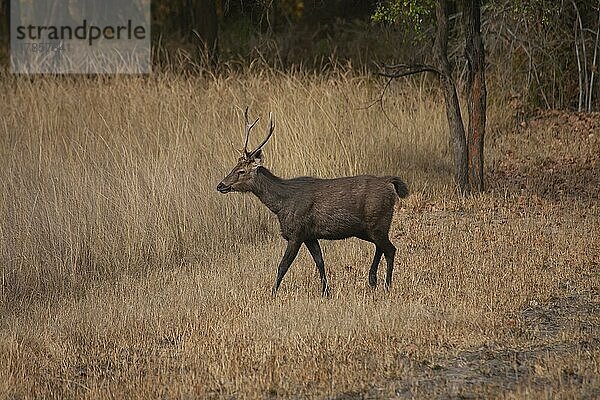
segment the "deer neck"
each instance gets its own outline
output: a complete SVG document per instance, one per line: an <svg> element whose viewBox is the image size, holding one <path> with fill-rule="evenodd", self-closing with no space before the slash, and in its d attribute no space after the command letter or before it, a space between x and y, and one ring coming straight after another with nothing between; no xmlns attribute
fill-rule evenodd
<svg viewBox="0 0 600 400"><path fill-rule="evenodd" d="M267 169L263 167L258 167L257 172L252 191L259 199L262 203L268 207L273 213L277 214L281 211L284 202L288 195L288 191L286 189L286 184L284 180L274 175Z"/></svg>

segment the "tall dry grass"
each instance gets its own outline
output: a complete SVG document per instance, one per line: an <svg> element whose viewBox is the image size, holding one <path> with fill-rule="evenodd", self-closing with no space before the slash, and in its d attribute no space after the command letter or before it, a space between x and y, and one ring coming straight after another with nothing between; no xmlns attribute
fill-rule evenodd
<svg viewBox="0 0 600 400"><path fill-rule="evenodd" d="M382 173L403 175L415 189L447 180L447 164L441 156L444 143L442 112L430 112L439 105L407 99L392 105L390 111L402 126L396 130L377 109L358 110L376 96L378 87L363 80L287 76L270 76L245 79L238 77L204 81L163 76L156 78L116 78L103 80L27 79L9 78L4 83L2 154L3 257L10 266L1 295L11 304L16 300L88 286L90 281L146 271L150 268L170 269L213 257L217 253L227 253L246 243L259 243L276 232L271 216L253 199L242 196L222 196L215 191L216 184L233 166L243 139L240 107L250 105L253 115L262 116L273 111L278 128L266 152L268 163L281 176L306 175L330 176L363 173ZM437 173L437 182L427 182L424 172L410 167L418 162ZM262 140L264 131L257 127L253 141Z"/></svg>
<svg viewBox="0 0 600 400"><path fill-rule="evenodd" d="M519 343L519 311L532 300L545 301L568 281L584 292L597 281L598 225L596 208L523 205L517 195L501 191L465 200L453 195L443 107L433 91L417 87L394 87L384 103L389 120L378 107L363 108L379 95L380 87L369 79L348 74L326 75L255 73L204 80L174 76L91 78L34 78L3 76L0 82L0 261L3 269L0 290L0 395L10 397L222 397L331 396L341 393L388 389L410 369L402 357L422 360L489 343ZM269 291L283 247L274 217L252 196L218 194L214 187L234 163L242 143L241 107L248 105L255 116L275 114L275 135L265 149L267 166L279 176L312 175L327 177L365 173L403 176L414 195L399 206L393 225L393 240L399 248L393 292L367 289L367 269L373 250L369 244L352 241L325 244L324 253L333 293L330 299L319 298L318 279L310 257L302 252L286 277L277 299ZM502 155L503 136L491 129L491 165ZM261 141L265 123L256 128L252 141ZM423 394L416 379L410 382L412 394ZM588 371L589 364L571 360ZM497 108L496 120L504 120Z"/></svg>

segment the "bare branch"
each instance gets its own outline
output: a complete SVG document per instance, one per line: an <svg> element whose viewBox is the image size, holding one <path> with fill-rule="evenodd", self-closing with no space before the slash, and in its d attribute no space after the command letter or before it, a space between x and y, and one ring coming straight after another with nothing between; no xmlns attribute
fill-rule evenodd
<svg viewBox="0 0 600 400"><path fill-rule="evenodd" d="M384 65L377 74L377 75L388 78L378 98L376 99L366 106L358 109L368 109L379 103L379 105L386 118L393 126L397 128L397 125L390 119L383 106L383 99L387 90L394 79L396 79L425 72L431 72L436 73L441 76L444 74L438 69L433 66L424 64L396 64L394 65Z"/></svg>
<svg viewBox="0 0 600 400"><path fill-rule="evenodd" d="M597 61L598 49L600 37L600 0L598 2L598 16L597 29L595 33L596 36L595 41L593 58L591 72L589 87L587 112L591 112L592 110L593 86L594 84L594 76L597 69Z"/></svg>
<svg viewBox="0 0 600 400"><path fill-rule="evenodd" d="M388 115L383 106L383 99L387 90L394 78L390 77L387 81L382 91L381 92L379 97L369 104L367 106L358 108L360 110L365 110L370 108L377 104L379 104L381 110L388 121L389 122L396 128L398 128L398 126Z"/></svg>
<svg viewBox="0 0 600 400"><path fill-rule="evenodd" d="M433 66L424 64L398 64L390 66L384 66L384 71L379 72L378 75L386 77L393 79L412 75L424 72L431 72L436 73L440 75L444 75L439 69ZM393 70L393 72L386 72L389 70Z"/></svg>
<svg viewBox="0 0 600 400"><path fill-rule="evenodd" d="M579 66L582 65L583 67L583 76L584 82L582 87L583 89L580 93L579 107L578 111L582 112L582 103L581 99L584 98L583 103L587 100L588 79L587 62L587 56L586 51L585 38L583 30L583 25L580 13L575 0L570 0L574 8L576 13L575 30L575 46L577 51L577 24L579 26L582 54L581 57L583 61ZM577 54L578 60L579 64L579 54Z"/></svg>

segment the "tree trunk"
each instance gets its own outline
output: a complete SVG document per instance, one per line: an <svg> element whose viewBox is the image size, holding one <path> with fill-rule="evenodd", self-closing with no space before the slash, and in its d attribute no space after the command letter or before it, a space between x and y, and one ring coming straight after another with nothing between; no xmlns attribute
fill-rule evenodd
<svg viewBox="0 0 600 400"><path fill-rule="evenodd" d="M481 0L465 0L464 4L463 17L466 43L465 52L468 63L467 96L469 117L467 134L468 142L468 159L469 181L471 190L484 191L484 183L483 169L484 161L484 142L486 119L486 101L485 62L484 47L480 30Z"/></svg>
<svg viewBox="0 0 600 400"><path fill-rule="evenodd" d="M450 133L453 145L453 150L455 177L455 181L462 193L469 193L469 179L468 170L467 147L464 125L462 119L455 83L453 79L450 66L447 55L448 39L448 0L438 0L436 4L436 12L437 28L434 46L435 67L439 69L441 82L445 100L446 111Z"/></svg>

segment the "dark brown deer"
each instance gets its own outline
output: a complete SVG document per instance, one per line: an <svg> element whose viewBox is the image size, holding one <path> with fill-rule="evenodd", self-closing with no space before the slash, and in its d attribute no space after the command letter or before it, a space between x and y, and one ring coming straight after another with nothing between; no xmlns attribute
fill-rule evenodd
<svg viewBox="0 0 600 400"><path fill-rule="evenodd" d="M262 149L273 133L274 126L271 114L267 136L255 150L249 152L247 148L250 131L259 120L250 123L248 119L248 107L245 112L245 139L244 152L231 172L218 184L217 189L220 193L237 192L251 192L278 217L283 238L287 240L287 247L278 268L273 294L277 291L285 274L294 260L302 244L306 245L316 264L320 276L323 296L329 292L321 249L318 240L323 239L335 240L356 237L375 244L375 253L369 272L369 285L374 288L377 283L377 270L383 254L387 263L386 290L391 286L394 258L396 249L388 237L394 207L397 197L404 198L408 196L407 186L400 178L391 176L381 177L367 175L329 179L320 179L312 177L299 177L291 179L281 179L261 165Z"/></svg>

